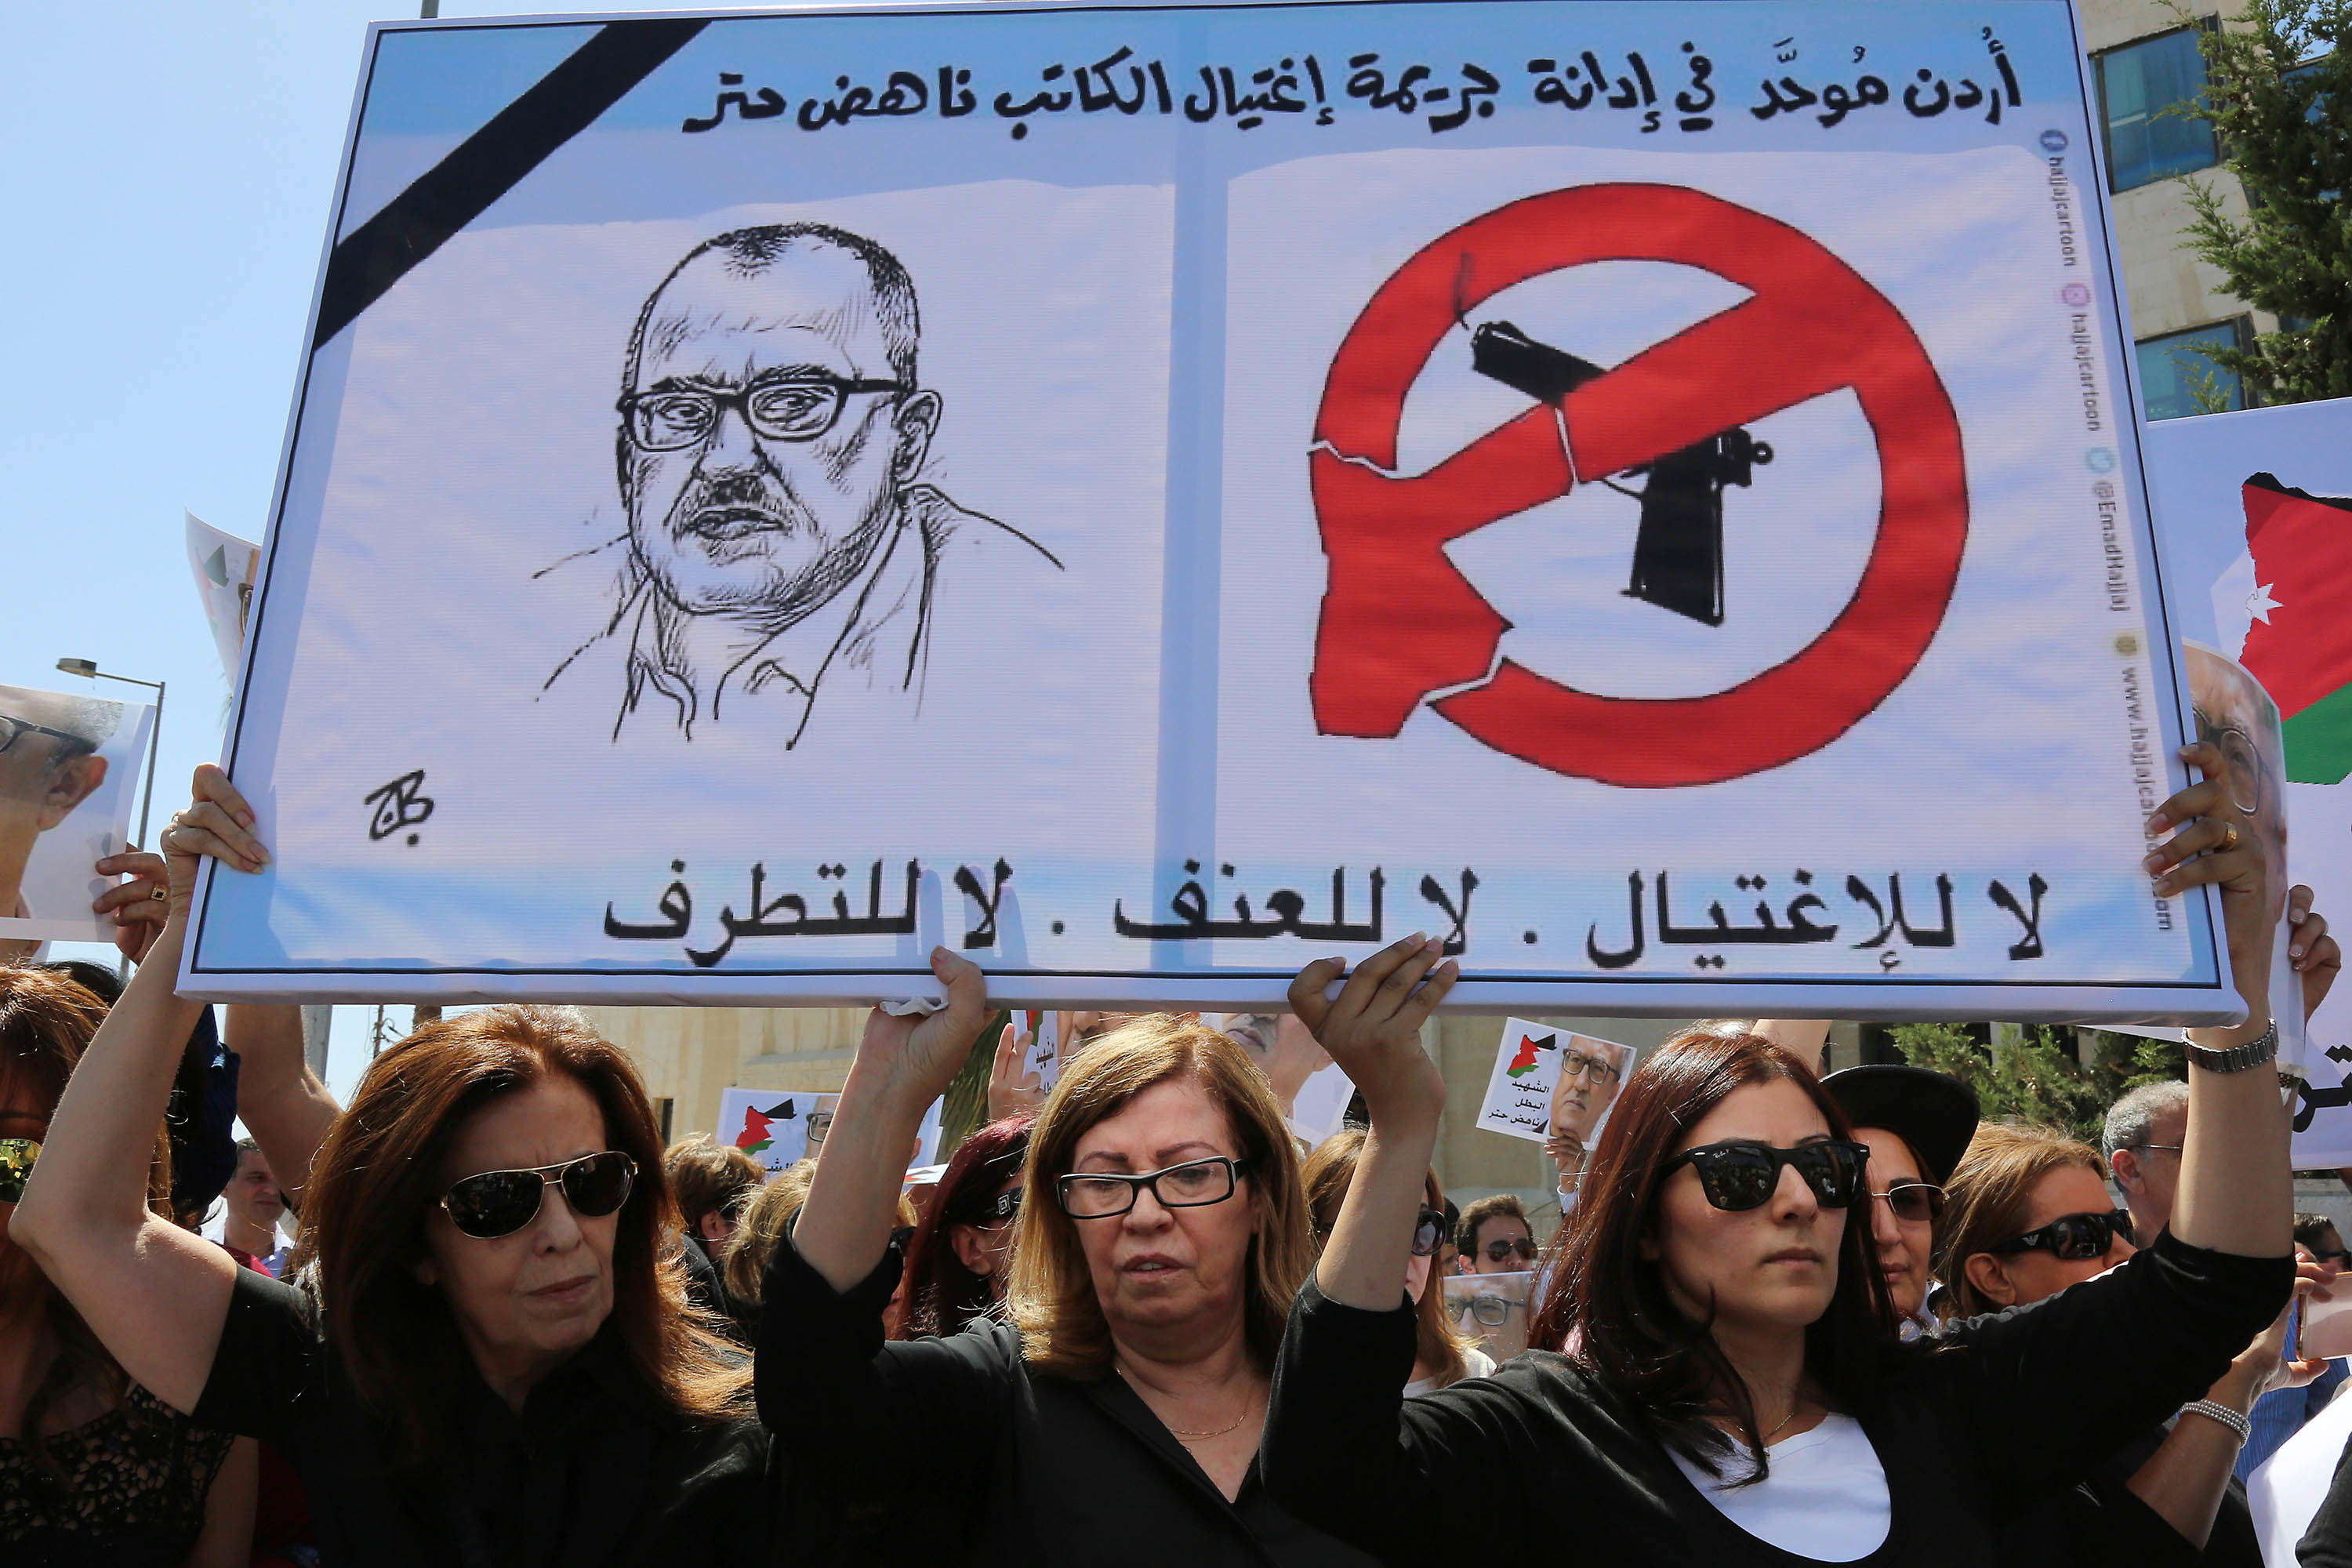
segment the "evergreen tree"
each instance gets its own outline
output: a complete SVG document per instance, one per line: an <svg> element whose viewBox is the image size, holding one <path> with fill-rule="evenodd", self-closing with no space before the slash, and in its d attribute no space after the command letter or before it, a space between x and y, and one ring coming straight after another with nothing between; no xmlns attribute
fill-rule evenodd
<svg viewBox="0 0 2352 1568"><path fill-rule="evenodd" d="M2248 211L2235 219L2211 184L2190 179L2188 198L2195 218L2183 234L2187 249L2221 272L2231 293L2281 318L2281 331L2260 334L2251 348L2201 350L2214 363L2239 375L2255 401L2276 404L2352 395L2352 58L2343 47L2352 34L2352 0L2248 0L2238 28L2205 32L2200 40L2209 79L2204 95L2170 111L2210 122L2218 135L2222 163L2243 185ZM2200 401L2213 401L2210 380Z"/></svg>

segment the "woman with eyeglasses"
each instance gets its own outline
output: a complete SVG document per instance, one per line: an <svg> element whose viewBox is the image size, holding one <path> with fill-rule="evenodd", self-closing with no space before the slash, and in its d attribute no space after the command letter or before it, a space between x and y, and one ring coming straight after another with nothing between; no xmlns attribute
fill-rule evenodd
<svg viewBox="0 0 2352 1568"><path fill-rule="evenodd" d="M2250 1013L2244 1026L2196 1030L2190 1125L2174 1231L2118 1270L2032 1309L1977 1323L1963 1351L1902 1343L1863 1216L1868 1152L1803 1059L1755 1036L1685 1031L1648 1056L1630 1077L1593 1152L1537 1336L1566 1353L1530 1352L1483 1378L1407 1403L1395 1393L1412 1355L1412 1322L1396 1288L1446 1095L1414 1033L1377 1023L1373 997L1441 987L1454 973L1396 948L1362 965L1327 1005L1338 963L1309 966L1291 999L1366 1098L1372 1132L1331 1240L1291 1315L1263 1457L1268 1489L1302 1516L1402 1561L1440 1549L1448 1500L1499 1474L1529 1500L1577 1499L1571 1523L1548 1505L1490 1521L1481 1546L1497 1563L1874 1563L1919 1568L2000 1562L2004 1526L2207 1388L2280 1310L2291 1289L2289 1173L2268 999L2270 938L2262 859L2217 782L2179 793L2151 817L2149 869L2162 895L2201 884L2220 889L2233 974ZM2220 754L2200 745L2183 755L2210 779L2222 773Z"/></svg>
<svg viewBox="0 0 2352 1568"><path fill-rule="evenodd" d="M1980 1117L1977 1094L1959 1080L1927 1069L1895 1064L1872 1064L1843 1069L1822 1079L1823 1088L1845 1113L1858 1140L1870 1149L1866 1177L1874 1260L1883 1275L1903 1338L1932 1331L1937 1321L1927 1310L1937 1224L1948 1202L1944 1184L1969 1146Z"/></svg>
<svg viewBox="0 0 2352 1568"><path fill-rule="evenodd" d="M948 1007L919 1022L877 1012L870 1017L796 1230L769 1267L756 1367L761 1414L814 1483L853 1511L887 1502L896 1560L1067 1564L1372 1564L1386 1550L1349 1546L1276 1505L1259 1480L1255 1459L1275 1352L1291 1298L1311 1264L1312 1244L1292 1141L1265 1079L1237 1044L1198 1022L1160 1014L1129 1020L1069 1058L1032 1128L1004 1313L945 1338L884 1342L877 1314L900 1271L888 1219L901 1173L879 1151L900 1148L959 1068L988 1015L981 973L942 950L932 960L948 990ZM890 1476L904 1468L925 1478L902 1496Z"/></svg>
<svg viewBox="0 0 2352 1568"><path fill-rule="evenodd" d="M682 1268L663 1250L676 1224L654 1112L627 1058L566 1009L497 1006L425 1026L376 1058L310 1163L303 1209L317 1266L312 1286L271 1280L147 1211L143 1135L159 1119L194 1006L173 994L198 857L248 869L263 863L249 809L217 768L199 769L196 801L161 837L170 860L171 914L163 935L98 1033L68 1089L16 1217L16 1233L132 1378L202 1424L264 1438L291 1461L307 1487L327 1565L497 1565L650 1562L685 1533L742 1560L795 1561L763 1433L748 1408L749 1368L687 1311Z"/></svg>
<svg viewBox="0 0 2352 1568"><path fill-rule="evenodd" d="M1404 1280L1405 1292L1414 1305L1416 1320L1415 1357L1405 1390L1406 1397L1417 1397L1471 1377L1491 1374L1496 1363L1483 1350L1459 1334L1449 1319L1442 1283L1433 1278L1434 1259L1447 1230L1444 1192L1433 1168L1427 1175ZM1352 1180L1367 1134L1362 1130L1349 1128L1311 1150L1302 1169L1302 1180L1318 1246L1328 1238Z"/></svg>
<svg viewBox="0 0 2352 1568"><path fill-rule="evenodd" d="M1005 1296L1032 1120L1025 1115L995 1120L967 1137L948 1163L923 1217L906 1248L907 1304L900 1327L892 1339L951 1336L975 1319L994 1315Z"/></svg>

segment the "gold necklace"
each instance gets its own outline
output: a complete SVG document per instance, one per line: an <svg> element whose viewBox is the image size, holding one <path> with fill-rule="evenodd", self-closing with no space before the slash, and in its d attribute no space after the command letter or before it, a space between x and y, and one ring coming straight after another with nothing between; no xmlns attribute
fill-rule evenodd
<svg viewBox="0 0 2352 1568"><path fill-rule="evenodd" d="M1769 1447L1772 1439L1794 1421L1804 1409L1804 1399L1800 1394L1795 1401L1788 1415L1777 1426L1765 1435L1761 1446Z"/></svg>
<svg viewBox="0 0 2352 1568"><path fill-rule="evenodd" d="M1184 1441L1204 1440L1228 1435L1238 1429L1255 1410L1255 1400L1254 1393L1245 1402L1240 1415L1227 1426L1212 1431L1188 1431L1169 1426L1167 1429L1174 1436ZM1133 1386L1135 1382L1123 1364L1115 1359L1115 1367Z"/></svg>

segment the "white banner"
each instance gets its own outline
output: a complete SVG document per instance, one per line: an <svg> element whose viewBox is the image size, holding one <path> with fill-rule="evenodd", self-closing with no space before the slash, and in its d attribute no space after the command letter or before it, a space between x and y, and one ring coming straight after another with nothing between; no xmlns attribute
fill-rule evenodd
<svg viewBox="0 0 2352 1568"><path fill-rule="evenodd" d="M94 900L121 879L98 875L93 863L124 848L154 709L75 694L0 686L0 963L16 955L17 944L52 939L111 943L115 927L90 910Z"/></svg>
<svg viewBox="0 0 2352 1568"><path fill-rule="evenodd" d="M1003 1002L1265 1005L1304 962L1430 931L1465 963L1460 1007L1608 1013L2219 1018L2232 1013L2206 896L2156 900L2140 868L2142 814L2178 785L2185 693L2159 602L2083 57L2064 0L1962 5L1536 3L793 12L570 24L380 24L373 33L227 757L277 857L263 876L211 878L184 975L193 995L804 1001L928 994L934 942L982 961ZM566 137L488 85L530 82L583 129Z"/></svg>
<svg viewBox="0 0 2352 1568"><path fill-rule="evenodd" d="M2238 658L2264 685L2284 718L2283 835L2286 880L2311 885L2318 911L2352 936L2352 400L2334 400L2154 423L2147 428L2148 461L2180 631ZM2352 1163L2352 988L2340 986L2309 1022L2293 1147L2297 1168L2335 1168ZM2284 1028L2300 1006L2299 986L2274 980L2272 1002Z"/></svg>

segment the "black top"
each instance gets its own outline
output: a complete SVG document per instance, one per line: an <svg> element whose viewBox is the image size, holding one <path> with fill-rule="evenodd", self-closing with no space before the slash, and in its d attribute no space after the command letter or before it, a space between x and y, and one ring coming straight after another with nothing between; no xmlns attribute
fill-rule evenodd
<svg viewBox="0 0 2352 1568"><path fill-rule="evenodd" d="M847 1292L837 1292L787 1243L779 1247L763 1280L763 1311L755 1364L759 1412L795 1466L807 1467L811 1493L830 1493L850 1517L850 1539L875 1542L881 1560L913 1564L1133 1565L1282 1564L1304 1568L1367 1568L1380 1560L1304 1523L1272 1500L1254 1467L1232 1502L1121 1377L1080 1382L1031 1373L1012 1327L982 1319L950 1338L884 1342L880 1321L903 1264L896 1243L872 1274ZM880 1530L860 1529L857 1515L879 1512Z"/></svg>
<svg viewBox="0 0 2352 1568"><path fill-rule="evenodd" d="M1328 1301L1310 1281L1294 1308L1280 1357L1261 1458L1270 1492L1302 1516L1402 1563L1440 1553L1465 1497L1481 1498L1480 1547L1494 1563L1706 1563L1712 1568L1784 1568L1808 1562L1747 1533L1709 1502L1675 1465L1641 1417L1590 1374L1556 1353L1531 1352L1496 1372L1405 1403L1399 1393L1414 1354L1412 1310L1372 1313ZM2287 1300L2293 1261L2239 1258L2189 1247L2166 1235L2116 1270L2036 1304L1971 1322L1960 1343L1902 1353L1873 1406L1853 1411L1885 1468L1891 1505L1889 1535L1862 1563L1912 1568L1999 1563L2001 1526L2205 1391Z"/></svg>
<svg viewBox="0 0 2352 1568"><path fill-rule="evenodd" d="M177 1568L204 1529L208 1491L233 1439L227 1434L205 1429L132 1384L119 1406L78 1427L54 1435L45 1442L47 1464L40 1463L28 1442L0 1437L0 1563L24 1568Z"/></svg>
<svg viewBox="0 0 2352 1568"><path fill-rule="evenodd" d="M364 1411L321 1330L320 1307L306 1290L239 1268L216 1356L194 1418L203 1425L261 1437L288 1458L307 1488L325 1568L588 1568L666 1561L678 1542L694 1541L711 1561L786 1565L802 1560L788 1543L764 1432L749 1419L712 1427L688 1427L648 1404L625 1377L608 1332L534 1388L518 1415L467 1367L454 1447L430 1474L409 1479L393 1476L383 1426Z"/></svg>
<svg viewBox="0 0 2352 1568"><path fill-rule="evenodd" d="M2297 1548L2297 1559L2302 1568L2352 1568L2352 1441L2347 1441L2347 1448L2339 1459L2328 1491Z"/></svg>

